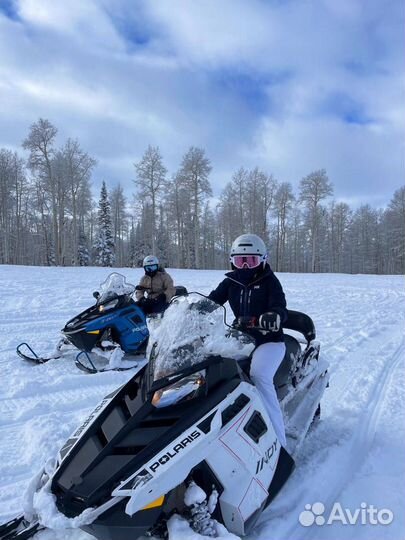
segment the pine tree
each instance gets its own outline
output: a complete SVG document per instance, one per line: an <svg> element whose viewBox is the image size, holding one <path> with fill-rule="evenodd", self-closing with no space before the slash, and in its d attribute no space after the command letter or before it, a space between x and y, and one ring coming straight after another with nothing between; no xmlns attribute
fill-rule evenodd
<svg viewBox="0 0 405 540"><path fill-rule="evenodd" d="M96 264L100 266L107 266L111 267L115 261L115 249L112 232L112 225L110 204L108 199L108 195L105 182L103 180L100 196L98 214L98 235L94 245Z"/></svg>
<svg viewBox="0 0 405 540"><path fill-rule="evenodd" d="M80 228L78 242L78 252L77 254L78 262L80 266L88 266L90 261L90 257L88 248L87 247L87 239L84 231L83 228Z"/></svg>

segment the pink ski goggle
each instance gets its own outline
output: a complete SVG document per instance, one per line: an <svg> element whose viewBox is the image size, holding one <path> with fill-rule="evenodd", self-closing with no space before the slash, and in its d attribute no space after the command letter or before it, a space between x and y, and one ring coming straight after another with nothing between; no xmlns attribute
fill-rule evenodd
<svg viewBox="0 0 405 540"><path fill-rule="evenodd" d="M251 269L259 266L263 259L260 255L235 255L231 257L231 261L234 266L239 269L247 268Z"/></svg>

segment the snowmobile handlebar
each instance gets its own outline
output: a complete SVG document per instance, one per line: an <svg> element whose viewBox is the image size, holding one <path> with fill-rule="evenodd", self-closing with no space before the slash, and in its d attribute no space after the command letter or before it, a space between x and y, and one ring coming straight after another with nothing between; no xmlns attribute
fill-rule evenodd
<svg viewBox="0 0 405 540"><path fill-rule="evenodd" d="M238 328L253 329L260 329L259 325L258 324L258 317L252 316L242 316L240 317L239 317L235 320L234 327Z"/></svg>
<svg viewBox="0 0 405 540"><path fill-rule="evenodd" d="M211 304L216 305L215 309L205 309L203 306L202 312L209 313L221 307L223 311L223 319L224 325L230 329L231 333L238 332L249 338L249 342L251 340L255 341L251 334L250 334L248 330L256 329L257 330L264 330L257 326L258 322L258 317L241 317L234 321L232 325L227 322L227 310L225 306L220 304L217 304L206 295L198 291L189 291L188 295L194 294L199 296L206 300ZM244 324L234 324L242 319L245 321ZM174 296L170 303L176 298ZM200 302L194 303L196 304L191 304L192 306L197 304ZM248 320L251 323L255 324L248 324ZM199 309L197 307L193 309Z"/></svg>
<svg viewBox="0 0 405 540"><path fill-rule="evenodd" d="M271 334L272 330L268 330L259 325L259 317L255 316L244 316L236 318L232 327L244 333L250 330L254 330Z"/></svg>
<svg viewBox="0 0 405 540"><path fill-rule="evenodd" d="M154 290L153 291L151 287L147 287L139 285L138 284L135 288L135 291L146 292L151 292L159 294L165 293L165 289Z"/></svg>

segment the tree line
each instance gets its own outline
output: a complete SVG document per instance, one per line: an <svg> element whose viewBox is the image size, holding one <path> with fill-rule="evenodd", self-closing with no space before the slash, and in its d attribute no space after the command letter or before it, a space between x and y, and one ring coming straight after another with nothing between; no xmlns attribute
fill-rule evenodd
<svg viewBox="0 0 405 540"><path fill-rule="evenodd" d="M0 264L63 265L139 266L146 254L154 253L168 267L209 269L226 268L229 263L229 252L233 239L244 232L252 232L261 236L269 247L271 266L278 272L330 272L400 274L405 273L405 186L396 190L386 208L377 209L365 204L355 209L333 198L333 185L324 169L313 171L300 181L296 190L289 182L280 182L271 174L257 168L236 170L214 205L210 176L212 165L203 148L191 147L185 152L177 172L169 174L158 147L148 146L139 162L134 163L134 190L129 199L120 184L109 189L104 181L96 202L91 187L96 161L81 146L78 140L69 138L60 148L56 146L57 128L46 119L40 119L31 126L22 146L28 155L27 159L5 148L0 149Z"/></svg>

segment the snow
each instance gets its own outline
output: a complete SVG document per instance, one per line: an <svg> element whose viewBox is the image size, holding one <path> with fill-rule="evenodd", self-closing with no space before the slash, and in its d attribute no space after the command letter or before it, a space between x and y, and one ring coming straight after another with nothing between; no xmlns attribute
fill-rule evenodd
<svg viewBox="0 0 405 540"><path fill-rule="evenodd" d="M322 403L322 419L310 433L301 448L294 473L280 494L262 515L251 537L260 540L349 540L391 540L405 537L405 358L405 282L402 276L279 274L290 308L307 312L314 320L322 354L330 363L331 380ZM80 372L73 363L73 357L53 360L40 366L29 365L16 357L15 346L25 340L42 354L53 350L61 329L67 320L94 302L92 293L112 270L125 275L129 283L139 283L142 269L76 268L49 268L0 266L2 288L0 328L0 523L20 513L24 503L23 495L33 477L58 450L69 436L102 398L131 377L131 372L107 372L90 375ZM328 514L336 501L353 512L363 503L392 510L395 519L388 525L345 525L338 523L303 527L298 520L306 505L322 501ZM207 294L224 277L221 271L169 270L176 283ZM174 515L169 524L171 540L199 540L203 537L192 532L185 521ZM80 530L38 532L37 540L90 540L90 536ZM230 538L236 538L223 530L217 535ZM222 348L221 340L214 345Z"/></svg>
<svg viewBox="0 0 405 540"><path fill-rule="evenodd" d="M202 298L196 294L191 293L186 297L181 297L168 308L158 327L150 334L154 337L149 341L154 342L156 338L164 347L162 351L157 347L154 379L168 376L178 370L200 362L209 354L223 355L229 357L238 357L249 354L255 346L250 343L244 345L234 337L224 338L228 330L224 323L224 310L218 309L215 303L205 299L203 301L214 306L215 312L202 314L197 308L193 309Z"/></svg>
<svg viewBox="0 0 405 540"><path fill-rule="evenodd" d="M202 535L194 532L186 520L175 514L169 519L168 523L169 539L176 540L211 540L213 536ZM220 523L216 523L216 537L222 538L226 540L238 540L238 537L227 531Z"/></svg>
<svg viewBox="0 0 405 540"><path fill-rule="evenodd" d="M191 506L197 504L201 504L205 500L207 496L204 490L203 490L198 486L192 482L185 492L184 501L187 506Z"/></svg>

